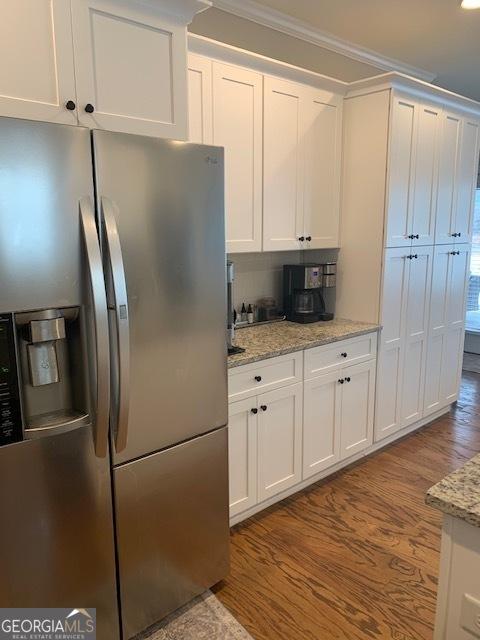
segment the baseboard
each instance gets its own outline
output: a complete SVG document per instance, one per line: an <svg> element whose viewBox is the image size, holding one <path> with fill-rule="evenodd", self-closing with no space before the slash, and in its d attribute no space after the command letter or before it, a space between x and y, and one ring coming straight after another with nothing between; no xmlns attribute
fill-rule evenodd
<svg viewBox="0 0 480 640"><path fill-rule="evenodd" d="M233 526L243 521L278 502L298 492L319 481L328 477L345 468L350 466L397 441L415 431L433 422L450 411L451 405L449 405L434 413L433 413L417 422L402 429L377 442L375 442L367 448L353 456L346 459L313 476L258 504L245 511L230 518L230 526Z"/></svg>

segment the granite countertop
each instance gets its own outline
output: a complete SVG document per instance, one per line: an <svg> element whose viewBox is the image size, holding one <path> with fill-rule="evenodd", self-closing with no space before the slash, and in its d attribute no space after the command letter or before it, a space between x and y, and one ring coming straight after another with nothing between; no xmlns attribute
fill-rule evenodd
<svg viewBox="0 0 480 640"><path fill-rule="evenodd" d="M453 472L428 490L426 497L426 504L438 509L446 514L460 518L475 526L480 527L480 454L478 454L459 469Z"/></svg>
<svg viewBox="0 0 480 640"><path fill-rule="evenodd" d="M235 345L245 348L245 352L228 356L228 367L230 368L293 352L299 351L376 331L380 328L379 325L342 319L335 319L330 321L307 324L301 324L285 321L237 329L235 336Z"/></svg>

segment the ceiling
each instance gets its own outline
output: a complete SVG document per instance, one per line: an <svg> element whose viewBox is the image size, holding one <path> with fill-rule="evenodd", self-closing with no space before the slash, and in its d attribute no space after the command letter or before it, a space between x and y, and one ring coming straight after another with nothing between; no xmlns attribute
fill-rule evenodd
<svg viewBox="0 0 480 640"><path fill-rule="evenodd" d="M412 65L433 72L436 76L435 83L452 91L480 100L480 9L467 11L460 8L460 0L257 0L257 4L280 11L334 36Z"/></svg>

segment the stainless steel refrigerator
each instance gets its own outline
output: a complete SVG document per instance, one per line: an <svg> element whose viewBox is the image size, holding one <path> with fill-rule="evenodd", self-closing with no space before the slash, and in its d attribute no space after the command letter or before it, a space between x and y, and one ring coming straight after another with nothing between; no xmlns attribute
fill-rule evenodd
<svg viewBox="0 0 480 640"><path fill-rule="evenodd" d="M43 123L0 118L0 464L0 606L97 607L98 639L131 638L222 578L228 570L227 390L225 312L225 257L223 207L223 152L219 148Z"/></svg>

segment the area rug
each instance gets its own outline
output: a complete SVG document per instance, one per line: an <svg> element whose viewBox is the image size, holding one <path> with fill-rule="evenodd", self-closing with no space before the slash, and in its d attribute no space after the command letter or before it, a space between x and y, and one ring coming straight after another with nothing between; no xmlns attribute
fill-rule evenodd
<svg viewBox="0 0 480 640"><path fill-rule="evenodd" d="M209 590L163 620L159 625L136 637L136 640L253 640L252 636L244 629L211 592Z"/></svg>
<svg viewBox="0 0 480 640"><path fill-rule="evenodd" d="M464 353L463 362L463 370L466 371L480 374L480 355L468 353Z"/></svg>

